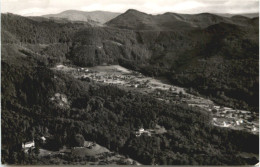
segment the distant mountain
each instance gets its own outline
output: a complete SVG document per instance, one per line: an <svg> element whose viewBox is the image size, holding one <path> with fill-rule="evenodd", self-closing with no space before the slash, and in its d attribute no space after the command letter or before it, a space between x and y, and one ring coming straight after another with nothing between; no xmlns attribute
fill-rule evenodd
<svg viewBox="0 0 260 167"><path fill-rule="evenodd" d="M249 18L259 17L259 13L246 13L236 14L222 13L214 13L217 15L225 17L241 16L243 16Z"/></svg>
<svg viewBox="0 0 260 167"><path fill-rule="evenodd" d="M188 23L184 22L183 22L181 17L177 15L173 14L155 15L148 14L135 10L131 9L106 23L108 26L121 28L139 30L164 30L171 29L176 28L174 29L181 28L189 28L193 26Z"/></svg>
<svg viewBox="0 0 260 167"><path fill-rule="evenodd" d="M248 25L245 22L236 20L232 18L223 17L218 15L208 13L194 14L195 15L187 14L180 14L167 12L167 13L156 15L147 14L133 9L131 9L111 20L106 23L108 26L120 28L139 30L187 30L199 28L205 28L211 25L220 23L221 22L232 24L244 25ZM248 18L245 19L248 20Z"/></svg>
<svg viewBox="0 0 260 167"><path fill-rule="evenodd" d="M57 14L53 14L43 15L42 17L50 18L63 19L67 19L71 21L76 21L93 22L91 21L97 22L102 24L118 16L121 13L116 13L104 11L97 11L89 12L74 10L68 10Z"/></svg>

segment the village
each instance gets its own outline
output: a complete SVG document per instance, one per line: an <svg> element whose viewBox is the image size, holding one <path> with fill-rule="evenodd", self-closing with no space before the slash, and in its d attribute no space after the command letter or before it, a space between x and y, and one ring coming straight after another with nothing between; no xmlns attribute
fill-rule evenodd
<svg viewBox="0 0 260 167"><path fill-rule="evenodd" d="M160 100L163 100L169 103L183 103L187 104L192 107L198 107L208 111L212 113L213 117L212 124L219 127L226 128L231 128L237 130L242 130L247 131L251 133L257 134L259 131L259 117L258 113L248 111L233 109L226 107L215 105L211 100L195 95L189 93L183 88L172 85L161 81L151 77L147 77L138 72L132 71L118 65L103 66L99 66L87 68L79 67L70 67L63 65L58 65L53 69L68 73L81 80L89 82L96 82L102 84L116 85L117 86L147 94ZM141 134L145 133L149 135L152 134L145 131L139 133Z"/></svg>
<svg viewBox="0 0 260 167"><path fill-rule="evenodd" d="M236 110L230 108L224 107L214 106L214 109L218 112L214 113L213 124L217 126L224 127L229 127L233 129L241 130L243 129L249 132L251 132L255 134L258 134L259 130L259 126L258 117L257 113L251 112L250 111Z"/></svg>

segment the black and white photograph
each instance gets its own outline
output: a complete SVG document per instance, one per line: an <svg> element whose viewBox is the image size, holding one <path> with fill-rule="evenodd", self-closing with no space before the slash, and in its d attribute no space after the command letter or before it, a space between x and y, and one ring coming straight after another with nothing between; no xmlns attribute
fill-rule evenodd
<svg viewBox="0 0 260 167"><path fill-rule="evenodd" d="M85 166L99 165L116 166L121 165L216 166L259 166L259 0L1 0L1 151L1 164L7 166L15 165L26 166L50 165Z"/></svg>

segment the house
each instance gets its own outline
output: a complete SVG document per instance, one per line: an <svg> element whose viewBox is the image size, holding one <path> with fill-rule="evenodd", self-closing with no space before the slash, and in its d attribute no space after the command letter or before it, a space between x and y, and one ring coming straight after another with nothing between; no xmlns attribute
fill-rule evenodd
<svg viewBox="0 0 260 167"><path fill-rule="evenodd" d="M138 137L141 136L142 132L143 134L145 130L142 128L140 128L136 133L137 138Z"/></svg>
<svg viewBox="0 0 260 167"><path fill-rule="evenodd" d="M226 116L226 117L230 118L234 118L232 116L232 113L228 113Z"/></svg>
<svg viewBox="0 0 260 167"><path fill-rule="evenodd" d="M223 127L227 127L231 126L231 124L227 124L224 120L223 125Z"/></svg>
<svg viewBox="0 0 260 167"><path fill-rule="evenodd" d="M59 68L64 68L64 65L60 64L55 67Z"/></svg>
<svg viewBox="0 0 260 167"><path fill-rule="evenodd" d="M43 136L40 138L43 143L47 142L46 141L46 138Z"/></svg>
<svg viewBox="0 0 260 167"><path fill-rule="evenodd" d="M141 133L137 132L136 135L137 137L141 136Z"/></svg>
<svg viewBox="0 0 260 167"><path fill-rule="evenodd" d="M220 117L225 117L225 114L221 113L220 112Z"/></svg>
<svg viewBox="0 0 260 167"><path fill-rule="evenodd" d="M253 125L252 132L258 131L256 130L258 129L254 126Z"/></svg>
<svg viewBox="0 0 260 167"><path fill-rule="evenodd" d="M25 149L35 147L35 144L34 139L33 141L27 142L22 144L22 148Z"/></svg>
<svg viewBox="0 0 260 167"><path fill-rule="evenodd" d="M67 98L64 94L63 96L62 94L61 99L64 103L65 103L69 102L67 100Z"/></svg>
<svg viewBox="0 0 260 167"><path fill-rule="evenodd" d="M148 134L146 135L151 136L151 132L147 130L145 130L142 128L140 128L136 133L136 135L137 137L142 135L143 134Z"/></svg>
<svg viewBox="0 0 260 167"><path fill-rule="evenodd" d="M90 148L94 145L93 142L88 141L84 141L84 147L89 148Z"/></svg>

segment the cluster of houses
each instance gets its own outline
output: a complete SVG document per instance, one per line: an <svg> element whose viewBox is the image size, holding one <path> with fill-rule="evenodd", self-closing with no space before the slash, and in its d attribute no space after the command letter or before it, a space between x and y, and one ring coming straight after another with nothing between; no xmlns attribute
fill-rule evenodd
<svg viewBox="0 0 260 167"><path fill-rule="evenodd" d="M202 108L213 113L214 118L213 123L214 125L222 127L228 127L238 129L246 129L246 130L254 133L258 133L259 125L258 120L254 122L252 121L259 116L253 114L257 114L249 111L236 110L226 107L215 106L212 101L189 94L185 93L180 93L180 90L177 90L176 88L169 85L165 86L167 84L160 84L156 82L151 82L147 79L139 72L123 73L121 74L116 70L111 73L105 71L103 72L98 72L91 70L87 68L74 68L74 76L83 80L92 81L90 80L102 83L121 85L128 87L137 88L145 88L144 92L148 93L150 89L153 90L150 94L160 100L163 100L175 102L175 103L182 102L189 104L190 106L194 106ZM142 129L138 131L137 136L145 133L150 134L146 131ZM61 65L56 67L63 70L64 66ZM166 93L161 94L160 91L155 91L158 89L163 91ZM61 102L65 100L64 98Z"/></svg>
<svg viewBox="0 0 260 167"><path fill-rule="evenodd" d="M253 133L258 133L259 131L259 124L257 118L258 118L257 113L251 112L250 111L236 110L226 107L214 106L213 108L216 112L214 113L213 124L217 126L224 127L230 127L234 129L238 129L242 130L243 129L247 131L249 131Z"/></svg>
<svg viewBox="0 0 260 167"><path fill-rule="evenodd" d="M128 87L141 88L150 88L147 81L137 81L133 79L137 78L135 76L131 74L119 75L111 73L107 73L103 74L104 73L98 73L94 71L84 68L79 68L78 67L76 76L82 80L92 81L91 80L101 83L114 84L123 85ZM138 78L141 78L144 77L139 74L134 74L138 76Z"/></svg>
<svg viewBox="0 0 260 167"><path fill-rule="evenodd" d="M119 73L122 72L116 69L112 69L112 72L106 72L108 71L101 72L95 71L92 69L80 67L80 68L67 67L63 65L57 65L56 69L60 70L65 71L71 74L75 77L81 79L81 80L90 82L91 81L96 81L96 82L109 84L122 85L128 87L137 88L154 89L160 89L175 92L176 90L174 87L170 86L165 86L165 84L159 84L151 83L149 79L145 79L145 76L138 72L133 71L125 73Z"/></svg>
<svg viewBox="0 0 260 167"><path fill-rule="evenodd" d="M197 107L202 108L210 112L212 112L213 116L213 120L212 121L213 125L226 128L231 128L237 130L243 130L256 134L259 132L259 118L258 114L259 113L242 110L237 110L227 107L218 106L213 103L209 101L208 102L203 100L201 101L194 102L194 99L192 104L189 100L188 102L189 106Z"/></svg>
<svg viewBox="0 0 260 167"><path fill-rule="evenodd" d="M144 88L149 89L156 88L159 86L157 85L152 83L151 84L149 80L145 80L143 75L139 74L140 73L135 74L135 73L126 74L120 75L122 74L104 73L97 73L92 71L86 72L83 71L78 78L79 78L82 80L86 80L90 81L91 80L101 83L114 84L119 85L123 85L127 87L138 88ZM161 89L163 89L172 91L176 91L175 88L172 87L168 88L165 87Z"/></svg>

